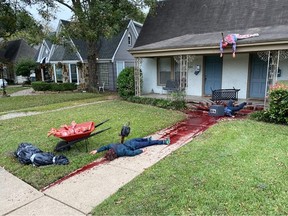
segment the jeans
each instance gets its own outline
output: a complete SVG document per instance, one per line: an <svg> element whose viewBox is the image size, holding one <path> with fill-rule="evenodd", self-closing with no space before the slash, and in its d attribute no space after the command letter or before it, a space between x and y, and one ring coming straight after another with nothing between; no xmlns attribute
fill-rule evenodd
<svg viewBox="0 0 288 216"><path fill-rule="evenodd" d="M227 108L231 110L231 114L234 114L234 112L238 111L244 108L244 106L248 103L244 102L242 103L237 106L233 106L233 100L229 100L228 105L227 103Z"/></svg>
<svg viewBox="0 0 288 216"><path fill-rule="evenodd" d="M155 145L164 144L166 143L165 140L151 140L147 138L136 138L128 140L124 143L125 146L130 147L130 148L135 150L136 149L144 148L145 147Z"/></svg>

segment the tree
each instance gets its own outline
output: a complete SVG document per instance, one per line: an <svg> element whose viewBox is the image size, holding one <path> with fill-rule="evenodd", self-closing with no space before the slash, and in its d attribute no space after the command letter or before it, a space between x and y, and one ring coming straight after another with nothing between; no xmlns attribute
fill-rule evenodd
<svg viewBox="0 0 288 216"><path fill-rule="evenodd" d="M56 9L58 3L70 9L74 13L73 20L69 26L67 26L70 37L73 37L87 41L88 47L88 64L89 80L88 87L90 91L96 91L96 83L98 82L96 74L97 67L96 66L96 60L98 57L99 44L97 43L101 37L109 38L117 33L120 29L123 20L126 19L137 17L139 18L139 9L148 6L153 7L157 0L70 0L23 0L21 1L30 4L39 4L39 12L47 19L51 19L51 14L49 8Z"/></svg>
<svg viewBox="0 0 288 216"><path fill-rule="evenodd" d="M17 21L15 12L11 7L9 3L5 3L5 1L0 1L0 38L4 38L8 37L16 31L16 21Z"/></svg>
<svg viewBox="0 0 288 216"><path fill-rule="evenodd" d="M15 1L10 1L0 0L0 38L3 38L5 40L9 40L24 39L28 44L32 45L39 44L43 40L44 36L42 25L34 19L32 15L27 11L25 10L24 6L20 4Z"/></svg>
<svg viewBox="0 0 288 216"><path fill-rule="evenodd" d="M37 64L34 60L30 59L22 59L16 64L15 69L16 73L18 76L21 75L28 78L29 79L31 72L32 71L33 71L37 68Z"/></svg>

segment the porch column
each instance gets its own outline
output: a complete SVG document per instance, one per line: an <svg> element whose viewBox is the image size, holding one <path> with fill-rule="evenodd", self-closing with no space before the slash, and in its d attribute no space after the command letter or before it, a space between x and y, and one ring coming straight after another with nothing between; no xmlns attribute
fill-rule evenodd
<svg viewBox="0 0 288 216"><path fill-rule="evenodd" d="M265 93L264 106L266 106L267 98L267 94L269 90L269 87L277 82L278 78L278 74L279 62L288 58L288 50L280 50L276 51L269 51L259 52L257 53L260 59L264 61L267 61L267 73L266 84Z"/></svg>
<svg viewBox="0 0 288 216"><path fill-rule="evenodd" d="M181 55L180 58L180 89L183 90L187 87L188 71L188 56L186 55Z"/></svg>
<svg viewBox="0 0 288 216"><path fill-rule="evenodd" d="M135 60L134 73L135 89L135 96L141 96L141 70L142 58L136 58Z"/></svg>
<svg viewBox="0 0 288 216"><path fill-rule="evenodd" d="M189 67L192 67L192 63L195 57L194 55L181 55L179 56L174 56L174 60L179 64L180 68L180 88L181 90L185 90L188 85L188 71Z"/></svg>

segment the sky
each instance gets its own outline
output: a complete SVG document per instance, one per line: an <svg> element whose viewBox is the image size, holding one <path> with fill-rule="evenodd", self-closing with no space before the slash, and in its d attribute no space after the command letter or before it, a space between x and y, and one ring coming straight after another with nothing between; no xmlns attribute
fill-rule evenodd
<svg viewBox="0 0 288 216"><path fill-rule="evenodd" d="M60 19L66 20L70 20L70 19L72 15L71 11L66 7L62 6L60 6L57 13L54 15L58 18L56 20L52 20L50 24L49 25L52 29L53 31L56 30L57 27ZM34 5L33 7L28 7L26 8L33 16L37 21L41 21L42 20L40 15L38 14L37 9Z"/></svg>
<svg viewBox="0 0 288 216"><path fill-rule="evenodd" d="M71 11L66 7L62 5L58 5L60 6L57 13L56 14L57 19L52 21L51 22L49 25L52 29L54 31L55 31L58 25L60 19L66 20L70 20L70 19L72 15ZM28 9L35 19L39 21L42 20L40 15L38 14L37 9L34 5L33 7L25 8ZM143 10L146 14L148 11L148 9L143 9Z"/></svg>

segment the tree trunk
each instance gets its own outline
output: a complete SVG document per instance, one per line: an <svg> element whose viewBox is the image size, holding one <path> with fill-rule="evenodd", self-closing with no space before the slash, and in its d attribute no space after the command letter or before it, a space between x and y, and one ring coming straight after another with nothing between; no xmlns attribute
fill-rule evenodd
<svg viewBox="0 0 288 216"><path fill-rule="evenodd" d="M96 92L97 90L98 78L97 67L98 53L97 46L97 42L95 41L88 41L88 57L87 55L88 63L88 72L89 76L88 85L88 91L91 92Z"/></svg>

